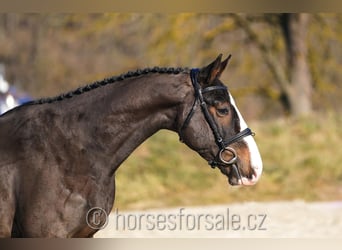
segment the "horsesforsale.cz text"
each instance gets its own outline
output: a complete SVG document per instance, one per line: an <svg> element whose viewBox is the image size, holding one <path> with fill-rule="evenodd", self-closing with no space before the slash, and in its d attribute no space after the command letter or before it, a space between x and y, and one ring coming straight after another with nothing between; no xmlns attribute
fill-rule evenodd
<svg viewBox="0 0 342 250"><path fill-rule="evenodd" d="M113 228L116 231L165 231L200 231L198 230L210 231L263 231L267 230L267 214L262 213L254 214L249 214L239 215L241 214L231 212L229 208L226 208L226 211L222 213L199 213L187 212L185 208L179 208L179 210L174 212L164 213L147 212L145 211L128 213L130 212L125 212L121 213L117 208L111 213L109 220L109 226Z"/></svg>

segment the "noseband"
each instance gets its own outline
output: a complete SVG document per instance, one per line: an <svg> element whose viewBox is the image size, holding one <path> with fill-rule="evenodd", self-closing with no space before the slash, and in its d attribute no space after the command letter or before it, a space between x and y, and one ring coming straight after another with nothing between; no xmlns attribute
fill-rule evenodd
<svg viewBox="0 0 342 250"><path fill-rule="evenodd" d="M208 163L212 168L219 167L223 171L224 171L222 167L227 166L232 166L235 172L239 179L241 179L241 175L237 166L237 154L235 150L228 146L241 140L245 137L250 135L254 135L250 128L247 128L226 140L223 139L218 129L217 123L216 123L210 114L206 102L204 101L203 94L209 92L219 90L223 90L227 91L227 87L223 86L210 86L202 89L197 79L199 73L199 69L191 69L190 74L191 81L195 91L195 97L193 105L182 126L179 133L181 142L183 140L182 135L182 131L187 127L199 103L206 120L214 135L216 144L218 145L219 149L217 156L212 160L208 161ZM222 155L224 151L229 151L233 155L232 159L228 161L224 160Z"/></svg>

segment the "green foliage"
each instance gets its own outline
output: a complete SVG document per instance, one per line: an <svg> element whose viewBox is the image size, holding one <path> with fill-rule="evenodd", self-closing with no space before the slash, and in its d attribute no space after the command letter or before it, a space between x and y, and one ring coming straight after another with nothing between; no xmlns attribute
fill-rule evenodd
<svg viewBox="0 0 342 250"><path fill-rule="evenodd" d="M340 167L342 159L342 120L337 114L317 114L310 117L298 119L282 119L271 121L252 123L251 127L256 131L256 140L263 158L264 168L263 176L257 185L252 187L233 187L228 185L226 178L217 170L212 170L202 158L182 144L179 144L177 135L167 131L159 132L140 146L120 168L116 173L117 187L117 194L115 207L134 209L169 206L177 206L211 204L234 202L274 200L294 199L317 200L334 200L342 198L342 168Z"/></svg>

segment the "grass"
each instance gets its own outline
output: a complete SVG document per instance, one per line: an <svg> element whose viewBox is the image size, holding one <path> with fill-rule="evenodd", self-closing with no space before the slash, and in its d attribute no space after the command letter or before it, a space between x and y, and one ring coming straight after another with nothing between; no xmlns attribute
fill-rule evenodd
<svg viewBox="0 0 342 250"><path fill-rule="evenodd" d="M301 199L310 201L317 200L331 200L342 199L342 118L336 114L316 114L312 116L299 119L281 119L273 121L257 122L249 124L256 133L256 140L264 162L264 173L258 184L252 187L233 187L228 185L226 177L217 170L212 170L202 158L179 142L177 134L167 131L160 131L139 147L119 169L116 174L117 188L115 206L124 209L142 209L160 207L198 205L250 201L282 200Z"/></svg>

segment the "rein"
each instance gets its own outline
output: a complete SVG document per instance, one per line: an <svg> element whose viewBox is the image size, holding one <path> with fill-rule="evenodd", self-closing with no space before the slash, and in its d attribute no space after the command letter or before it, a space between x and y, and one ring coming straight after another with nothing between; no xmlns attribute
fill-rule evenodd
<svg viewBox="0 0 342 250"><path fill-rule="evenodd" d="M223 140L218 128L217 124L209 112L207 105L203 97L203 94L209 92L219 90L223 90L227 91L227 87L223 86L210 86L202 89L197 79L199 73L199 69L191 69L190 74L191 81L195 91L195 97L193 105L184 122L180 129L179 136L180 134L180 141L183 141L182 132L188 125L198 105L199 104L207 122L213 133L215 141L219 148L217 155L214 160L207 161L212 168L219 167L221 171L226 171L221 167L228 166L232 166L234 171L240 180L241 179L241 175L237 166L237 154L235 150L228 146L241 140L247 136L254 135L250 128L247 128L226 140ZM228 161L224 160L222 155L224 151L229 151L233 155L232 159Z"/></svg>

